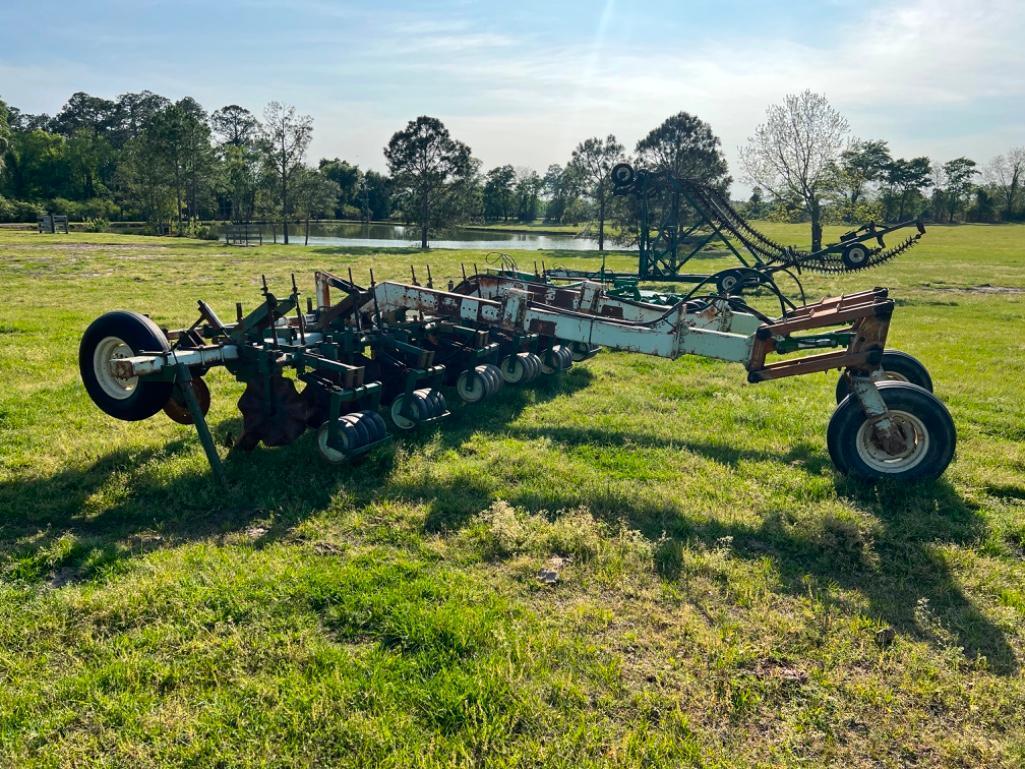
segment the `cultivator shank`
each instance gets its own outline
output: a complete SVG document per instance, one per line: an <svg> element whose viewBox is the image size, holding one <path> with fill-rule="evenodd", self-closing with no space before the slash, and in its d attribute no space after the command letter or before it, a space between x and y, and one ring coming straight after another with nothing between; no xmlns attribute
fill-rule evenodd
<svg viewBox="0 0 1025 769"><path fill-rule="evenodd" d="M950 421L945 409L927 390L909 383L917 409L928 413L903 422L888 409L880 382L890 377L885 346L893 304L883 288L806 305L772 320L735 297L714 295L659 305L617 295L588 280L562 287L535 276L508 272L476 274L445 291L417 283L374 282L365 287L325 271L315 274L315 300L302 307L294 278L289 295L279 299L264 285L262 301L248 314L237 304L235 322L226 323L202 300L197 320L185 330L163 331L144 316L120 311L102 316L86 330L79 355L83 379L93 400L108 413L123 419L144 419L163 408L176 421L194 424L216 474L223 470L205 419L210 396L202 377L211 367L224 367L246 388L238 402L244 427L234 446L242 450L291 444L308 429L316 430L319 452L332 463L354 458L391 440L384 413L397 432L444 420L450 414L446 392L469 405L493 396L506 384L526 384L542 374L556 374L606 348L671 358L694 354L744 364L751 383L832 369L842 369L844 434L830 437L830 453L840 470L870 477L931 477L942 472L954 450L951 441L938 456L914 454L939 445L922 431ZM858 442L883 457L873 464L859 460ZM804 357L781 357L810 350L830 351ZM889 462L886 451L895 451L899 459Z"/></svg>

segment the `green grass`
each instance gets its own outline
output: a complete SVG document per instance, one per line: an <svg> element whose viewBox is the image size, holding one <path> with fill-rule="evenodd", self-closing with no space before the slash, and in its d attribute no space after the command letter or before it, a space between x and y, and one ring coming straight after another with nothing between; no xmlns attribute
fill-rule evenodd
<svg viewBox="0 0 1025 769"><path fill-rule="evenodd" d="M161 324L187 326L201 297L230 318L235 300L256 303L261 273L282 290L292 270L308 289L314 268L405 279L409 263L430 261L435 276L458 277L460 261L484 265L486 253L283 248L229 249L220 244L100 234L55 236L0 231L0 276L6 291L0 317L0 752L0 766L683 766L1020 767L1025 760L1025 339L1025 226L932 229L920 248L880 269L846 278L808 277L811 297L887 284L899 302L890 342L925 361L959 428L958 457L941 481L913 487L863 486L833 474L823 440L836 378L823 375L748 386L741 367L698 359L665 360L608 352L558 378L456 412L441 429L412 436L354 468L322 463L309 434L289 447L236 456L221 448L234 491L221 493L192 432L159 416L143 423L118 423L94 408L79 383L77 341L92 318L118 306L148 312ZM219 444L240 431L237 383L215 370L211 424ZM594 267L596 254L542 254L547 266ZM777 239L801 243L805 228L765 225ZM560 582L548 587L536 577L557 558ZM633 258L619 253L608 265L629 269Z"/></svg>

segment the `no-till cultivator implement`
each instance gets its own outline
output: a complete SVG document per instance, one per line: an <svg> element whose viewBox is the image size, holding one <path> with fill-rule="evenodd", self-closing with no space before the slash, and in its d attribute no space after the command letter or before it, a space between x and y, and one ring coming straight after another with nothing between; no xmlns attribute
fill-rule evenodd
<svg viewBox="0 0 1025 769"><path fill-rule="evenodd" d="M556 374L597 353L600 347L672 358L691 354L744 364L750 383L839 369L837 405L826 432L829 454L840 472L871 479L913 480L938 477L952 460L956 431L947 409L932 393L931 379L920 361L885 346L894 305L883 288L802 305L772 319L727 292L660 305L611 294L600 284L586 280L561 287L542 277L506 270L473 275L443 291L433 287L429 272L426 284L373 281L366 287L325 272L316 272L316 300L302 305L294 277L289 294L279 299L264 284L262 302L248 313L237 303L234 322L226 322L201 300L198 319L185 330L165 331L146 316L124 310L107 313L88 326L80 345L80 369L87 392L103 411L122 420L142 420L162 411L179 423L194 424L215 474L223 480L221 463L205 419L211 398L203 374L221 365L246 387L238 402L244 428L235 445L242 450L292 443L308 429L316 430L319 452L330 462L345 462L389 441L392 435L447 418L452 394L468 405L492 396L505 385L524 385L539 376Z"/></svg>

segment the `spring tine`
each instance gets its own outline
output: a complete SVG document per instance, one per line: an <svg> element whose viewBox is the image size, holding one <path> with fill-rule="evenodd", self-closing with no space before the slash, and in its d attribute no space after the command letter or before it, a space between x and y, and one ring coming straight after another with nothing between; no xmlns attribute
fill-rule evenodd
<svg viewBox="0 0 1025 769"><path fill-rule="evenodd" d="M420 286L416 276L415 269L414 265L410 264L412 283L415 286Z"/></svg>
<svg viewBox="0 0 1025 769"><path fill-rule="evenodd" d="M381 316L378 301L377 294L375 289L376 285L373 270L370 268L370 276L372 295L374 307L375 321L378 328L382 326Z"/></svg>
<svg viewBox="0 0 1025 769"><path fill-rule="evenodd" d="M430 266L429 264L426 265L427 277L427 287L433 289L433 281Z"/></svg>
<svg viewBox="0 0 1025 769"><path fill-rule="evenodd" d="M362 331L362 322L358 307L354 312L354 321L357 331ZM351 266L347 268L350 289L354 288L354 283Z"/></svg>
<svg viewBox="0 0 1025 769"><path fill-rule="evenodd" d="M481 298L483 298L481 284L479 279L479 275L476 262L474 264L474 272L477 289L478 295Z"/></svg>
<svg viewBox="0 0 1025 769"><path fill-rule="evenodd" d="M291 273L292 295L295 302L295 308L301 344L305 345L306 341L305 330L305 319L303 315L301 306L298 301L299 293L294 273Z"/></svg>

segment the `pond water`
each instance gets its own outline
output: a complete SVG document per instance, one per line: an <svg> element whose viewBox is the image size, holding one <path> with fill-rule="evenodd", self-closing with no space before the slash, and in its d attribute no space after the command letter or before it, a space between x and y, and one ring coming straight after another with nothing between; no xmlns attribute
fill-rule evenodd
<svg viewBox="0 0 1025 769"><path fill-rule="evenodd" d="M597 239L560 235L532 234L472 230L463 228L451 228L439 231L430 241L430 247L487 250L528 250L551 249L582 251L597 250ZM417 247L420 242L418 228L389 224L328 223L311 223L309 245L315 246ZM302 245L304 241L302 225L290 226L290 243ZM264 225L262 229L264 241L272 241L273 232L270 226ZM279 243L282 238L279 228L277 235Z"/></svg>

